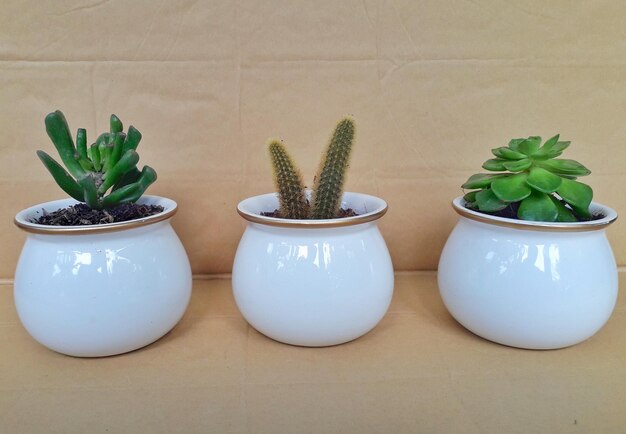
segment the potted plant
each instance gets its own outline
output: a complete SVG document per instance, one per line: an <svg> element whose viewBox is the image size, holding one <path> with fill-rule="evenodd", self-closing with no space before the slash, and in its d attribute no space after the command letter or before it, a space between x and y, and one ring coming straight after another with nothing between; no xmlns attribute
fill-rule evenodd
<svg viewBox="0 0 626 434"><path fill-rule="evenodd" d="M438 279L441 296L451 315L470 331L489 340L510 346L534 349L554 349L576 344L592 336L606 323L615 306L617 293L617 268L604 230L618 217L613 209L592 201L592 189L576 179L591 172L577 161L558 158L571 142L559 140L558 134L541 145L541 137L511 140L507 147L492 149L496 158L485 161L483 168L491 172L473 175L461 187L472 191L453 200L452 207L461 216L444 247L439 264Z"/></svg>
<svg viewBox="0 0 626 434"><path fill-rule="evenodd" d="M385 214L388 205L381 199L361 193L342 192L354 135L354 121L348 117L338 123L324 156L312 190L306 190L300 174L281 141L271 140L268 145L278 193L251 197L238 204L237 211L248 223L238 247L233 268L233 289L236 303L244 317L255 329L269 337L285 343L304 346L325 346L343 343L357 338L371 330L385 314L392 296L394 280L392 263L384 240L377 226L377 220Z"/></svg>
<svg viewBox="0 0 626 434"><path fill-rule="evenodd" d="M187 254L169 222L178 207L171 199L142 195L147 187L156 180L156 171L145 165L140 172L136 167L139 157L136 150L142 135L132 125L124 134L122 122L113 114L110 119L110 131L100 135L91 146L87 147L86 130L79 129L74 143L63 113L57 110L45 118L46 130L67 170L46 153L39 150L37 154L56 182L73 199L62 199L33 206L18 213L14 222L28 234L15 272L14 299L19 318L32 337L52 350L69 355L86 357L105 356L127 352L148 345L168 332L181 318L189 302L191 291L191 274Z"/></svg>

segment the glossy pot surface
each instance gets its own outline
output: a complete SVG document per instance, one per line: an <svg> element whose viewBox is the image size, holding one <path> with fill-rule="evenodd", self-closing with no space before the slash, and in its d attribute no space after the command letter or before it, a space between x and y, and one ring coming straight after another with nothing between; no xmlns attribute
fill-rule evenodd
<svg viewBox="0 0 626 434"><path fill-rule="evenodd" d="M163 205L165 209L162 213L141 220L93 226L71 227L52 227L39 225L29 222L44 209L49 212L77 203L70 199L44 203L20 212L16 217L16 222L28 235L19 260L15 276L14 294L16 308L21 322L34 339L52 350L69 355L85 357L107 356L131 351L154 342L173 328L185 312L191 293L191 271L186 253L169 220L176 210L176 203L168 199L145 195L140 202Z"/></svg>
<svg viewBox="0 0 626 434"><path fill-rule="evenodd" d="M565 347L579 343L595 334L608 320L615 306L618 288L617 269L611 247L606 237L605 228L617 218L615 211L599 204L592 204L592 212L605 215L602 219L589 222L567 224L526 222L494 217L465 209L462 198L457 198L452 205L461 215L444 248L439 262L438 279L441 296L448 310L457 321L474 333L489 340L510 346L533 349L551 349Z"/></svg>
<svg viewBox="0 0 626 434"><path fill-rule="evenodd" d="M233 268L233 289L236 302L242 314L255 329L273 339L289 344L307 346L324 346L340 344L358 338L376 326L386 312L391 300L394 282L393 269L388 250L375 221L386 212L386 203L376 197L355 193L345 193L343 206L355 209L359 216L350 218L326 220L289 220L260 216L261 211L272 211L279 207L276 194L268 194L247 199L239 204L238 211L249 222L238 248Z"/></svg>

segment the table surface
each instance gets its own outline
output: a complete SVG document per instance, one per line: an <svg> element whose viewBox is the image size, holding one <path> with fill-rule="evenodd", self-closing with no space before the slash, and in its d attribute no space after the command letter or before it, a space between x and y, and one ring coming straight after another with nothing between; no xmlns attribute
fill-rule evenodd
<svg viewBox="0 0 626 434"><path fill-rule="evenodd" d="M32 340L20 325L13 306L11 285L0 285L0 433L52 432L57 433L192 433L196 432L291 433L560 433L626 433L626 301L622 293L610 322L591 339L574 347L552 351L521 350L490 343L466 331L448 315L438 295L435 272L397 274L395 294L388 314L372 332L353 342L339 346L313 349L284 345L268 339L247 325L235 307L229 279L195 280L192 300L187 314L173 331L149 347L124 355L94 359L71 358L49 351Z"/></svg>

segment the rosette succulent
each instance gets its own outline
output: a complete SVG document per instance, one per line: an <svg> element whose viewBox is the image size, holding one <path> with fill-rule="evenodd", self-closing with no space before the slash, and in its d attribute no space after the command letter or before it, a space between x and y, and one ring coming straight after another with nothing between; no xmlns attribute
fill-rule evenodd
<svg viewBox="0 0 626 434"><path fill-rule="evenodd" d="M144 166L140 172L136 166L139 160L136 149L142 137L140 132L131 125L124 134L122 121L115 115L110 116L110 131L101 134L91 146L87 147L86 129L78 129L75 146L65 117L61 111L56 111L47 115L45 119L46 130L57 150L65 168L44 151L37 151L38 156L61 189L76 200L86 203L92 209L113 208L122 203L134 203L157 178L156 172L150 166Z"/></svg>
<svg viewBox="0 0 626 434"><path fill-rule="evenodd" d="M577 161L557 158L569 145L570 141L559 141L559 134L542 143L541 138L537 136L510 140L508 146L491 149L496 158L488 160L481 166L486 170L494 173L481 173L473 175L463 184L461 188L473 190L464 195L467 207L486 213L502 213L507 208L523 220L550 222L571 222L588 220L592 217L589 208L593 195L592 189L587 185L576 180L579 177L589 175L591 171Z"/></svg>
<svg viewBox="0 0 626 434"><path fill-rule="evenodd" d="M270 140L268 146L274 174L274 179L279 195L280 207L278 211L281 217L291 219L327 219L336 218L340 208L344 182L354 136L355 128L353 119L347 116L337 124L316 176L313 190L311 203L307 200L305 188L302 178L292 159L288 154L282 142L277 140Z"/></svg>

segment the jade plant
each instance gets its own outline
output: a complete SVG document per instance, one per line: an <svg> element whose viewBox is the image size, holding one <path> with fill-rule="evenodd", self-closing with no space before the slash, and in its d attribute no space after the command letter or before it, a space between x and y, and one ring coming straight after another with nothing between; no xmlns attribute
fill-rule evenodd
<svg viewBox="0 0 626 434"><path fill-rule="evenodd" d="M290 219L327 219L336 218L340 209L344 183L354 136L355 128L353 119L347 116L337 124L327 149L322 158L321 164L316 176L310 202L307 197L306 189L299 171L280 140L271 140L268 145L269 151L274 173L274 180L278 191L280 206L278 212L280 217Z"/></svg>
<svg viewBox="0 0 626 434"><path fill-rule="evenodd" d="M541 138L537 136L510 140L508 146L491 149L496 158L487 160L481 167L493 173L482 173L473 175L463 184L461 188L473 190L464 195L467 207L482 212L496 214L508 208L521 220L549 222L571 222L588 220L592 217L589 208L593 195L592 189L587 185L576 180L580 176L590 175L591 171L577 161L557 158L569 145L570 141L559 141L559 134L547 140L541 147Z"/></svg>
<svg viewBox="0 0 626 434"><path fill-rule="evenodd" d="M47 133L57 150L65 168L44 151L37 151L38 156L61 189L79 202L83 202L92 209L110 209L124 203L134 203L157 178L156 172L150 166L144 166L140 172L136 166L139 160L136 149L142 137L140 132L131 125L124 134L122 121L112 113L110 120L110 131L100 134L95 142L87 147L86 130L81 128L77 130L75 146L66 119L62 112L57 110L45 116L45 124Z"/></svg>

